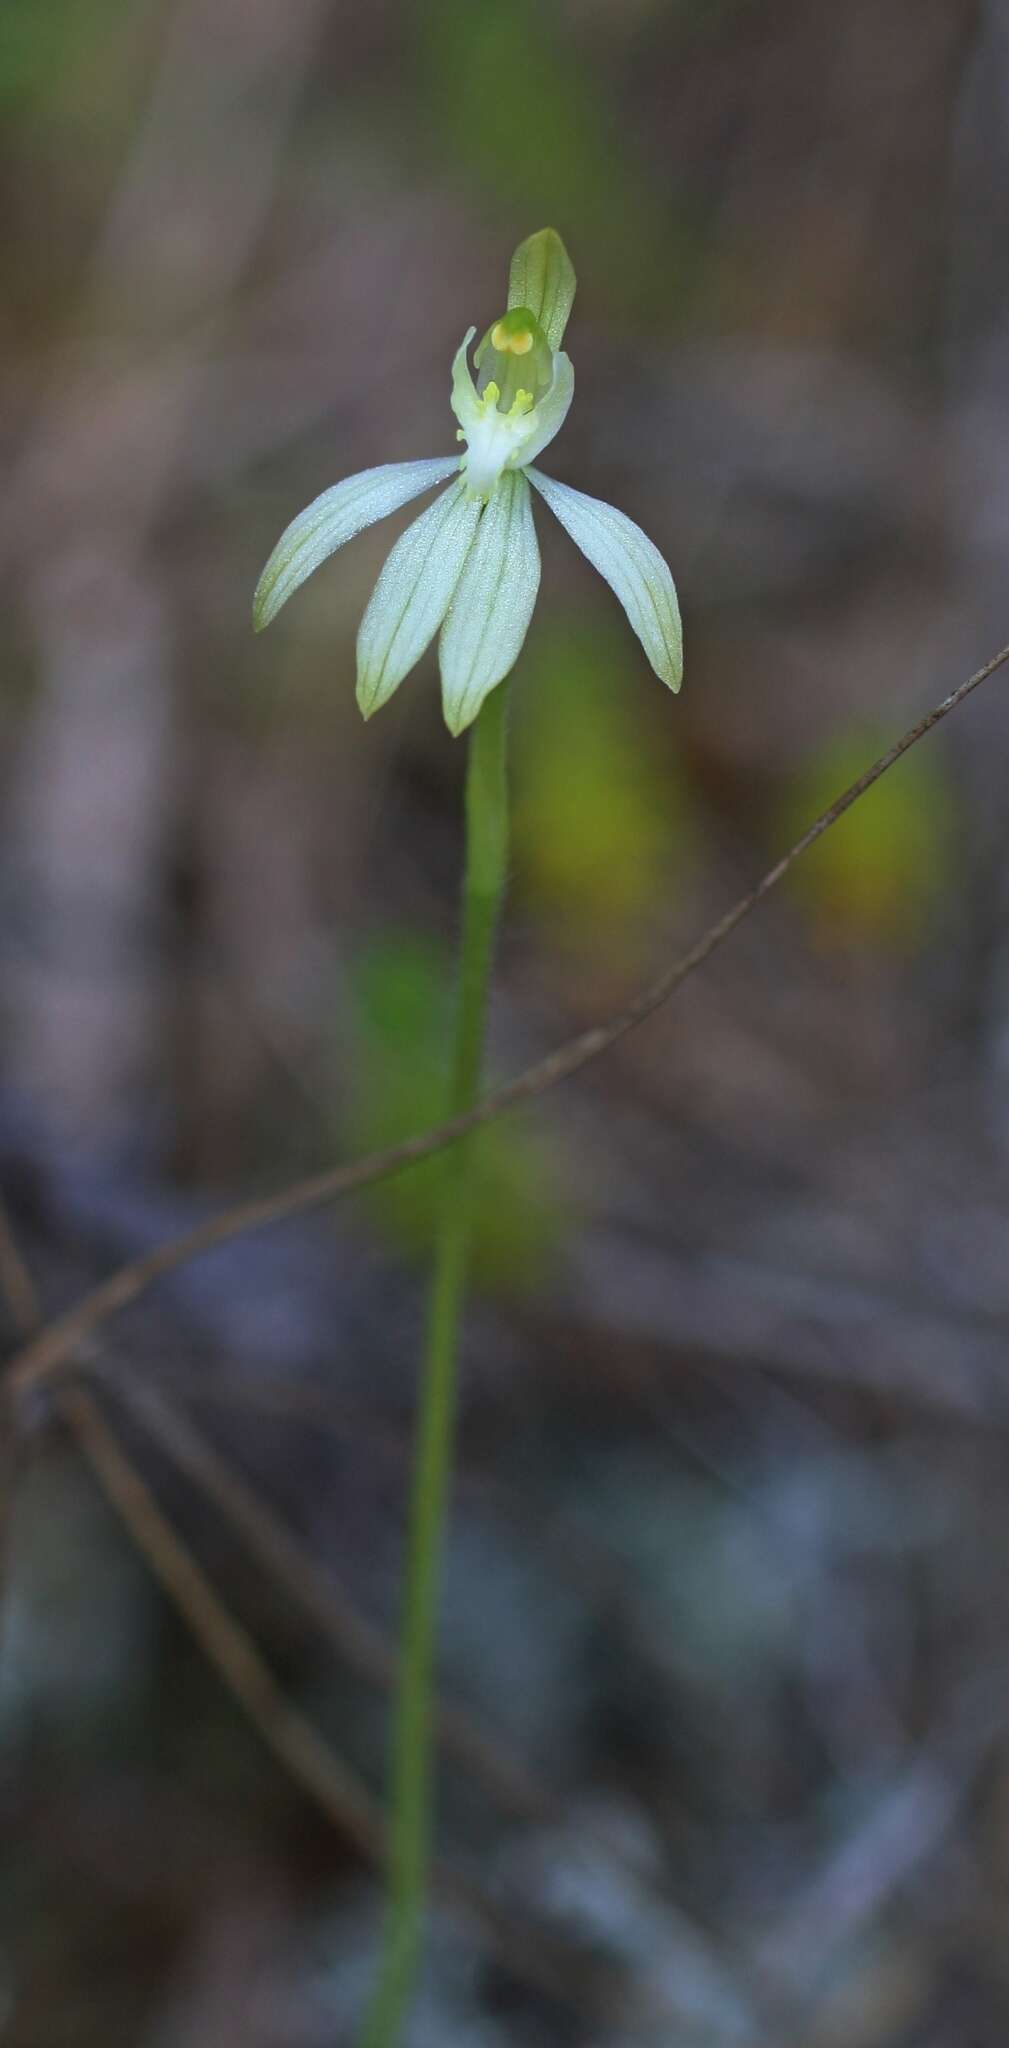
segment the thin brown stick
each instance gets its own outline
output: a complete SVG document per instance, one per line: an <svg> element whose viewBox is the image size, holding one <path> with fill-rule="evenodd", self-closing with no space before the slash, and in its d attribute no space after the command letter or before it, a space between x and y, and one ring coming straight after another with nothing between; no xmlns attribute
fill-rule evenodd
<svg viewBox="0 0 1009 2048"><path fill-rule="evenodd" d="M151 1489L122 1446L90 1393L79 1384L60 1389L55 1408L72 1433L111 1506L117 1511L141 1554L214 1668L282 1767L330 1820L376 1866L382 1865L386 1833L380 1808L357 1775L340 1762L310 1722L293 1706L271 1673L251 1636L236 1620L162 1510ZM435 1888L472 1926L485 1948L521 1978L585 2015L598 2019L600 2010L618 2009L631 1988L617 1972L587 1970L564 1943L512 1926L471 1877L438 1864L434 1873ZM43 1311L40 1298L0 1200L0 1288L6 1295L14 1320L26 1334L38 1325Z"/></svg>
<svg viewBox="0 0 1009 2048"><path fill-rule="evenodd" d="M122 1448L92 1397L82 1386L63 1388L57 1404L109 1501L120 1516L160 1584L179 1609L207 1657L291 1775L371 1860L379 1862L384 1852L384 1831L380 1811L368 1792L334 1756L309 1723L292 1707L263 1661L251 1637L233 1617L190 1552L168 1522L148 1485ZM27 1333L41 1320L41 1300L13 1233L4 1205L0 1202L0 1282L17 1323Z"/></svg>
<svg viewBox="0 0 1009 2048"><path fill-rule="evenodd" d="M324 1568L291 1528L179 1410L159 1394L135 1380L115 1388L167 1457L210 1500L253 1555L299 1605L350 1667L376 1687L389 1691L397 1680L397 1656L381 1630L360 1612L329 1569ZM531 1776L523 1763L483 1730L463 1707L443 1702L439 1712L440 1735L445 1749L485 1781L491 1793L509 1810L531 1821L557 1820L564 1809Z"/></svg>
<svg viewBox="0 0 1009 2048"><path fill-rule="evenodd" d="M329 1569L323 1567L285 1522L185 1416L159 1393L137 1381L113 1381L103 1375L103 1387L121 1397L175 1467L215 1506L250 1551L295 1600L342 1657L363 1679L388 1692L398 1677L396 1654L381 1630L360 1613ZM566 1819L565 1804L528 1767L464 1708L441 1697L438 1709L438 1733L443 1749L483 1782L488 1792L506 1811L530 1824L560 1826ZM582 1819L578 1833L617 1863L626 1865L635 1879L654 1883L654 1874L604 1826ZM704 1937L695 1927L692 1938L700 1945Z"/></svg>
<svg viewBox="0 0 1009 2048"><path fill-rule="evenodd" d="M27 1341L42 1323L42 1304L29 1267L20 1249L4 1201L0 1197L0 1292L6 1301L15 1329ZM16 1419L6 1387L0 1387L0 1567L5 1573L8 1555L13 1497L17 1478L19 1445Z"/></svg>
<svg viewBox="0 0 1009 2048"><path fill-rule="evenodd" d="M338 1758L278 1685L252 1638L235 1618L161 1509L151 1489L86 1388L78 1383L61 1389L55 1404L110 1503L206 1656L279 1763L367 1859L380 1867L386 1850L382 1812L362 1782ZM361 1617L286 1526L178 1412L146 1388L119 1388L167 1454L231 1522L257 1556L298 1599L351 1663L376 1683L388 1685L395 1675L395 1658L379 1631ZM601 2009L618 2009L631 1990L618 1971L589 1971L564 1943L511 1925L471 1878L439 1863L434 1870L434 1889L470 1921L482 1945L515 1973L581 2013L598 2019ZM460 1708L442 1705L439 1716L442 1738L470 1768L484 1776L499 1799L532 1822L558 1822L564 1809L537 1785L520 1762L510 1757ZM28 1335L41 1322L42 1301L0 1199L0 1285L19 1330Z"/></svg>
<svg viewBox="0 0 1009 2048"><path fill-rule="evenodd" d="M81 1339L183 1264L253 1230L279 1223L362 1189L432 1155L473 1130L542 1095L595 1060L665 1004L717 950L784 877L795 862L904 755L1009 660L1008 644L916 723L829 805L771 868L683 954L615 1016L580 1033L483 1099L472 1111L362 1159L305 1178L274 1194L241 1203L118 1269L24 1346L9 1367L9 1386L16 1395L36 1387L65 1363Z"/></svg>
<svg viewBox="0 0 1009 2048"><path fill-rule="evenodd" d="M366 1680L388 1692L397 1679L397 1655L380 1629L361 1614L329 1569L323 1567L289 1527L193 1424L159 1393L135 1381L114 1383L115 1390L173 1463L218 1510L255 1557L311 1619L343 1659ZM437 1709L437 1732L444 1751L475 1776L505 1811L531 1825L561 1827L566 1821L566 1805L528 1767L466 1709L441 1697ZM604 1826L582 1818L578 1834L631 1873L632 1879L654 1885L654 1872ZM705 1938L695 1926L691 1938L699 1947ZM111 1392L114 1384L103 1377L103 1385ZM710 1955L709 1967L719 1967Z"/></svg>
<svg viewBox="0 0 1009 2048"><path fill-rule="evenodd" d="M92 1396L80 1384L60 1388L56 1408L72 1430L105 1495L126 1526L159 1583L175 1605L206 1656L263 1740L291 1777L370 1863L380 1866L384 1858L385 1828L380 1808L354 1772L342 1764L306 1717L293 1705L268 1668L251 1636L225 1605L197 1561L168 1520L147 1483L123 1449ZM564 1942L511 1924L470 1875L438 1865L434 1873L435 1890L473 1927L484 1946L521 1979L535 1985L584 2015L617 2014L633 1987L621 1970L593 1966Z"/></svg>
<svg viewBox="0 0 1009 2048"><path fill-rule="evenodd" d="M0 1290L7 1301L13 1321L22 1335L28 1337L37 1327L41 1320L41 1302L29 1269L18 1245L4 1204L0 1201Z"/></svg>
<svg viewBox="0 0 1009 2048"><path fill-rule="evenodd" d="M545 1513L534 1508L522 1490L514 1488L487 1467L463 1459L456 1474L456 1491L462 1497L468 1493L485 1504L547 1558L550 1569L600 1611L662 1684L679 1684L680 1671L653 1613L629 1586L627 1576L577 1522L560 1509ZM412 1449L407 1431L380 1421L365 1403L334 1402L308 1388L254 1379L172 1371L172 1392L201 1405L254 1409L312 1423L317 1428L401 1467L407 1467ZM110 1378L109 1384L132 1399L134 1387Z"/></svg>
<svg viewBox="0 0 1009 2048"><path fill-rule="evenodd" d="M184 1417L151 1389L134 1384L121 1391L166 1454L215 1505L268 1570L289 1590L352 1668L387 1691L396 1682L396 1655L379 1630L360 1614L338 1584L277 1515ZM79 1389L74 1400L60 1405L97 1474L97 1456L106 1459L99 1479L160 1579L179 1604L209 1656L207 1628L211 1623L218 1652L210 1659L232 1685L236 1668L247 1678L250 1656L259 1657L247 1638L239 1666L224 1668L224 1660L236 1650L222 1621L238 1628L174 1532L166 1545L166 1524L150 1490L113 1436L91 1397ZM556 1819L561 1810L533 1781L520 1761L511 1757L458 1706L442 1704L438 1718L444 1745L480 1776L505 1806L531 1820ZM41 1321L41 1301L0 1201L0 1285L19 1329L27 1336ZM199 1628L192 1604L194 1575L201 1580L199 1606L204 1626ZM169 1559L174 1559L174 1578L167 1578Z"/></svg>
<svg viewBox="0 0 1009 2048"><path fill-rule="evenodd" d="M71 1428L98 1481L159 1583L182 1615L210 1664L220 1675L266 1743L290 1774L369 1861L380 1862L385 1844L380 1810L355 1775L339 1762L309 1722L292 1705L266 1665L250 1635L225 1606L200 1565L169 1522L148 1485L124 1451L91 1395L77 1384L61 1390L57 1408Z"/></svg>

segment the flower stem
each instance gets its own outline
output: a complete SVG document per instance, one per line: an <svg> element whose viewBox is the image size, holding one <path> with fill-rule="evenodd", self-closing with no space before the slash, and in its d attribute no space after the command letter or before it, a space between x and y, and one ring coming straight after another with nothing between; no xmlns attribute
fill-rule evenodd
<svg viewBox="0 0 1009 2048"><path fill-rule="evenodd" d="M451 1483L456 1406L458 1337L469 1263L473 1141L467 1137L448 1151L428 1315L407 1536L399 1685L395 1717L391 1776L386 1919L377 1985L364 2028L361 2048L396 2048L412 1997L422 1950L432 1837L435 1637L445 1523ZM479 1093L492 959L507 870L506 688L499 685L485 701L470 735L465 801L466 841L456 1019L448 1113L453 1115L471 1108Z"/></svg>

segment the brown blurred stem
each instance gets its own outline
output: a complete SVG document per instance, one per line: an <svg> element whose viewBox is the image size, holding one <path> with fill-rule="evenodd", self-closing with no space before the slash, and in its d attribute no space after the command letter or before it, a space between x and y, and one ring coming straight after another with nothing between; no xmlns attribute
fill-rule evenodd
<svg viewBox="0 0 1009 2048"><path fill-rule="evenodd" d="M358 1610L328 1565L325 1569L276 1511L161 1392L135 1379L118 1387L119 1396L169 1460L215 1507L258 1562L305 1612L353 1670L370 1683L386 1691L396 1683L397 1661L394 1649L380 1630ZM443 1701L437 1720L444 1749L480 1778L510 1813L533 1821L557 1820L562 1809L526 1768L461 1706Z"/></svg>
<svg viewBox="0 0 1009 2048"><path fill-rule="evenodd" d="M61 1388L54 1407L71 1431L111 1506L118 1512L138 1549L207 1657L273 1755L338 1830L372 1863L381 1864L386 1850L383 1814L360 1779L343 1763L279 1685L247 1630L240 1624L172 1524L91 1392L78 1382ZM439 1896L455 1908L490 1954L517 1977L594 2021L607 2012L619 2013L632 1989L619 1970L592 1969L584 1956L523 1924L514 1926L473 1875L436 1865L431 1873ZM0 1198L0 1287L17 1327L26 1335L41 1322L42 1303ZM224 1504L210 1473L197 1466L189 1472L208 1497ZM171 1448L166 1432L159 1433L163 1448Z"/></svg>
<svg viewBox="0 0 1009 2048"><path fill-rule="evenodd" d="M574 1036L465 1112L436 1127L362 1159L304 1178L275 1194L243 1202L119 1268L30 1341L9 1364L10 1392L23 1393L45 1381L68 1360L79 1340L143 1294L162 1277L195 1258L250 1231L285 1221L365 1188L459 1141L473 1130L541 1096L601 1056L666 1003L719 948L786 875L795 862L903 756L1009 660L1008 644L905 732L814 820L783 856L685 952L611 1018Z"/></svg>
<svg viewBox="0 0 1009 2048"><path fill-rule="evenodd" d="M20 1337L27 1340L42 1322L41 1303L32 1275L23 1257L12 1228L5 1203L0 1197L0 1294L6 1302L12 1322ZM5 1575L11 1510L17 1469L17 1429L8 1383L0 1389L0 1575Z"/></svg>
<svg viewBox="0 0 1009 2048"><path fill-rule="evenodd" d="M110 1504L116 1509L160 1584L180 1611L212 1667L216 1669L266 1743L281 1760L292 1777L370 1861L383 1853L382 1817L361 1782L340 1761L280 1687L248 1632L226 1606L191 1552L171 1524L132 1459L127 1456L90 1393L74 1385L61 1391L58 1410L71 1428Z"/></svg>

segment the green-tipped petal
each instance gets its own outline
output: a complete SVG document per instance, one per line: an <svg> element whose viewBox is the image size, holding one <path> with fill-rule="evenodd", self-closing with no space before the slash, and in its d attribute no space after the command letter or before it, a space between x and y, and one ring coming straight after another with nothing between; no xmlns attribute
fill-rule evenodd
<svg viewBox="0 0 1009 2048"><path fill-rule="evenodd" d="M528 237L515 250L510 266L508 300L508 307L526 307L535 314L552 349L560 348L573 303L576 287L575 273L563 241L555 229L547 228Z"/></svg>
<svg viewBox="0 0 1009 2048"><path fill-rule="evenodd" d="M657 675L675 692L679 689L683 671L681 622L676 592L668 566L651 541L625 514L613 507L530 469L529 478L575 543L616 594Z"/></svg>
<svg viewBox="0 0 1009 2048"><path fill-rule="evenodd" d="M272 552L257 585L252 608L255 631L265 629L294 591L329 555L363 529L452 474L458 467L458 456L378 466L359 473L326 490L289 524Z"/></svg>
<svg viewBox="0 0 1009 2048"><path fill-rule="evenodd" d="M444 713L449 730L457 737L475 718L486 696L507 675L520 653L535 603L541 572L528 486L521 471L508 471L501 478L485 510L445 620L439 645Z"/></svg>
<svg viewBox="0 0 1009 2048"><path fill-rule="evenodd" d="M553 383L529 417L534 429L530 437L522 443L518 458L523 468L536 458L553 439L563 425L572 402L574 391L574 371L570 358L563 352L556 352L553 361Z"/></svg>
<svg viewBox="0 0 1009 2048"><path fill-rule="evenodd" d="M479 521L481 504L468 495L462 479L445 491L404 533L393 548L381 572L360 626L357 644L357 702L366 719L385 703L434 638L453 596Z"/></svg>

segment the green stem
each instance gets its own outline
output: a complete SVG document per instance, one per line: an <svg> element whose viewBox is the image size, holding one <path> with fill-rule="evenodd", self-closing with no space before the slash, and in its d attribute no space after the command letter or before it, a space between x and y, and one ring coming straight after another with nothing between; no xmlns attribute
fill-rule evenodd
<svg viewBox="0 0 1009 2048"><path fill-rule="evenodd" d="M362 2048L396 2048L412 1997L422 1952L432 1838L436 1628L445 1524L451 1484L457 1388L458 1337L469 1263L473 1139L467 1137L448 1150L430 1298L408 1525L399 1683L392 1754L386 1918L378 1981L363 2033ZM466 790L466 842L458 989L449 1114L467 1111L478 1098L493 953L507 870L506 689L500 685L486 700L470 735Z"/></svg>

